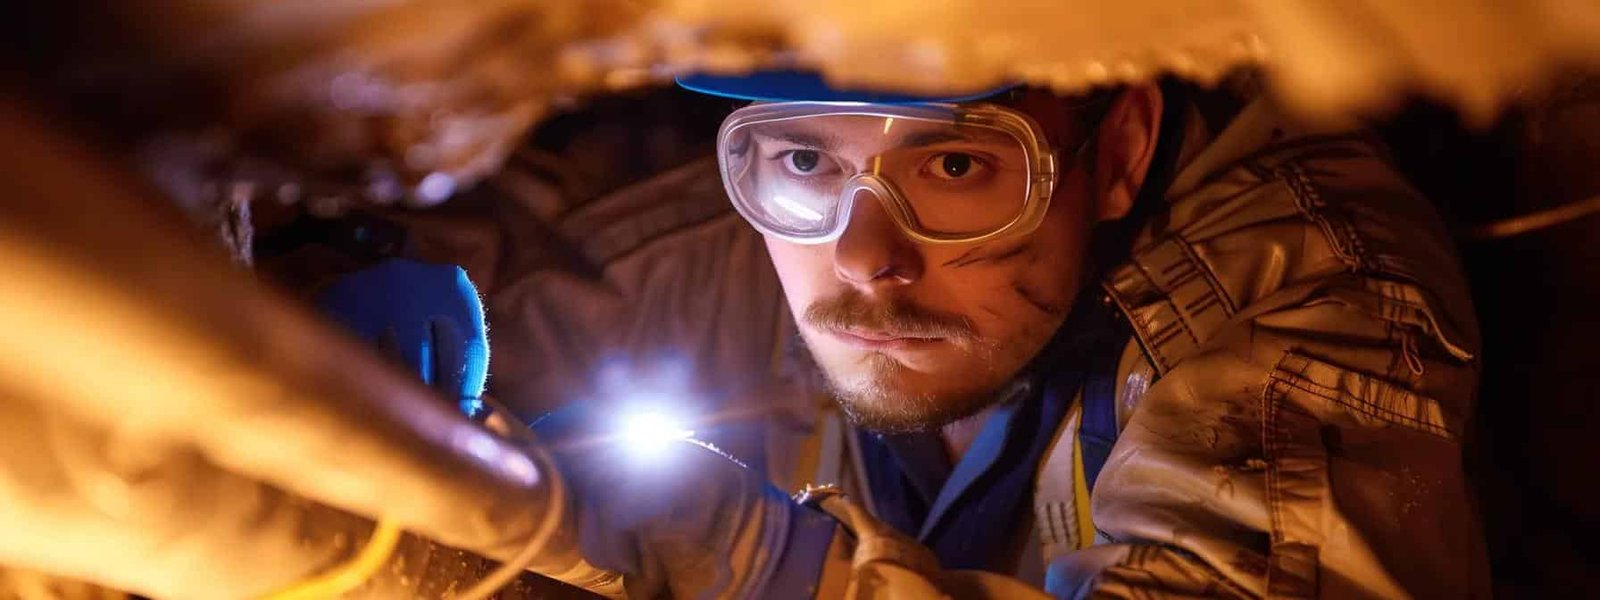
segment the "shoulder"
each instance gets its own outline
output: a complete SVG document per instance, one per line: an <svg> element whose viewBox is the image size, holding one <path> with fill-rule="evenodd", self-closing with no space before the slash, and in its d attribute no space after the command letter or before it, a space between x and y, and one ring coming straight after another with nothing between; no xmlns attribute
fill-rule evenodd
<svg viewBox="0 0 1600 600"><path fill-rule="evenodd" d="M1467 596L1484 574L1461 466L1461 443L1476 394L1478 341L1468 288L1448 234L1429 203L1390 166L1379 143L1358 131L1273 135L1267 126L1260 144L1243 150L1223 145L1194 159L1207 170L1180 175L1167 212L1149 224L1129 259L1103 285L1125 315L1156 377L1140 394L1096 484L1093 506L1095 525L1115 541L1182 548L1182 570L1262 594L1349 596ZM1172 568L1125 562L1116 568L1170 578Z"/></svg>
<svg viewBox="0 0 1600 600"><path fill-rule="evenodd" d="M1300 130L1259 104L1251 106L1180 174L1168 199L1170 207L1143 230L1129 261L1108 276L1106 291L1128 316L1137 341L1160 377L1199 353L1223 352L1246 356L1258 370L1316 372L1309 364L1327 365L1333 371L1445 397L1453 426L1468 412L1479 342L1469 291L1448 233L1432 205L1389 163L1384 146L1360 129ZM1323 381L1335 390L1347 383Z"/></svg>

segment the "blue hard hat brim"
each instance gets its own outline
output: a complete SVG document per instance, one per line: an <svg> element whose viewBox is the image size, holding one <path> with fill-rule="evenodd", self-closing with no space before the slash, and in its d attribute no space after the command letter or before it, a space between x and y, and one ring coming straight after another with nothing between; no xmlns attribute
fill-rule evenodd
<svg viewBox="0 0 1600 600"><path fill-rule="evenodd" d="M739 76L690 75L676 77L675 81L679 86L692 91L722 97L742 100L766 102L808 101L817 102L858 102L882 104L958 103L984 99L1016 88L1016 83L965 94L942 96L928 96L832 88L816 73L793 71L764 71Z"/></svg>

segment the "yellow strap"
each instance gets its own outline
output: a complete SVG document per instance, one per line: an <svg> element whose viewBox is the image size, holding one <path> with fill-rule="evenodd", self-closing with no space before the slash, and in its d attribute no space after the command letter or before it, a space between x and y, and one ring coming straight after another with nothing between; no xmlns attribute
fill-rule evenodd
<svg viewBox="0 0 1600 600"><path fill-rule="evenodd" d="M1090 512L1090 500L1078 431L1073 431L1073 440L1074 501L1078 535L1077 548L1081 549L1091 547L1096 537L1096 532Z"/></svg>
<svg viewBox="0 0 1600 600"><path fill-rule="evenodd" d="M398 524L387 520L380 520L367 543L353 559L331 571L295 584L285 589L266 596L264 600L321 600L338 597L358 587L369 579L388 561L398 544L402 531Z"/></svg>

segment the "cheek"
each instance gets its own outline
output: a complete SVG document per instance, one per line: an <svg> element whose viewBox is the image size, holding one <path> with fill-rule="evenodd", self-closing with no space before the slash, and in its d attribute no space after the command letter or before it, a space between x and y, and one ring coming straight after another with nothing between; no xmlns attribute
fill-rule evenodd
<svg viewBox="0 0 1600 600"><path fill-rule="evenodd" d="M766 237L765 242L771 260L791 309L797 314L808 306L813 299L824 293L826 284L832 272L831 244L817 245L800 245Z"/></svg>
<svg viewBox="0 0 1600 600"><path fill-rule="evenodd" d="M1017 340L1026 331L1051 330L1064 316L1080 288L1089 250L1088 242L1090 226L1081 204L1054 205L1046 219L1022 247L1012 246L1016 254L1004 259L962 267L941 269L942 288L959 291L962 312L972 319L984 336L1000 340ZM1008 255L1012 253L1002 247L993 253Z"/></svg>
<svg viewBox="0 0 1600 600"><path fill-rule="evenodd" d="M1032 283L1048 290L1056 290L1072 295L1076 291L1080 274L1089 262L1090 236L1094 223L1091 213L1093 204L1088 197L1081 178L1073 178L1064 182L1065 186L1055 196L1046 217L1032 237L1031 253L1037 264L1028 267L1017 274L1018 281Z"/></svg>
<svg viewBox="0 0 1600 600"><path fill-rule="evenodd" d="M1035 281L1045 285L1050 289L1075 288L1079 275L1090 261L1090 224L1084 219L1050 219L1040 226L1032 254L1037 262L1017 274L1020 281Z"/></svg>
<svg viewBox="0 0 1600 600"><path fill-rule="evenodd" d="M1012 285L1020 291L1027 290L1037 297L1063 309L1069 308L1083 283L1082 278L1089 262L1091 224L1082 205L1065 207L1060 214L1052 214L1041 226L1037 234L1033 255L1037 263L1017 273Z"/></svg>

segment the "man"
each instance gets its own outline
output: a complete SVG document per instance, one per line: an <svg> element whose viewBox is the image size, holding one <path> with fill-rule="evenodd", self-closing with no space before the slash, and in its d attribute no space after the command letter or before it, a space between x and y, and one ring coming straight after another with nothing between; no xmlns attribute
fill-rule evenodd
<svg viewBox="0 0 1600 600"><path fill-rule="evenodd" d="M791 373L782 353L726 352L697 360L701 383L818 421L796 437L768 427L765 446L731 451L781 483L840 483L846 496L811 489L800 501L836 516L846 534L777 499L721 491L753 483L701 461L674 477L704 478L694 489L739 527L700 526L688 535L665 524L695 510L669 486L650 499L666 509L611 508L622 484L661 485L660 474L618 470L593 454L558 453L559 468L574 481L588 563L671 592L863 594L877 586L957 595L1018 593L1015 579L1042 586L1058 596L1169 594L1195 596L1467 596L1483 593L1487 574L1462 473L1460 446L1476 383L1477 337L1468 295L1445 232L1430 207L1385 161L1381 146L1359 129L1301 126L1259 99L1234 112L1191 100L1180 87L1134 87L1088 102L1071 102L1035 89L996 90L962 98L888 97L834 90L807 74L771 73L742 78L688 78L684 87L758 102L731 114L718 137L718 161L726 197L762 239L797 334L846 421L760 381L758 366L779 358L772 372ZM751 255L740 234L722 230L677 256L704 264L686 267L658 256L614 272L636 298L695 313L690 297L709 298L704 322L664 323L667 308L641 309L601 338L613 348L678 349L653 331L683 327L726 347L783 347L783 323L763 330L760 269L732 256ZM570 340L551 316L557 293L521 291L489 300L517 328L551 340ZM687 584L699 560L671 540L693 539L751 566ZM617 230L665 239L671 227L600 225L593 237L614 244ZM558 449L574 425L541 428ZM551 356L554 343L515 341ZM717 277L717 264L752 276Z"/></svg>

